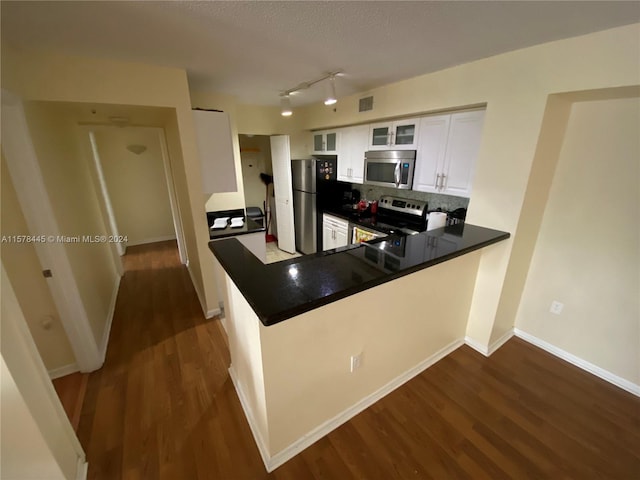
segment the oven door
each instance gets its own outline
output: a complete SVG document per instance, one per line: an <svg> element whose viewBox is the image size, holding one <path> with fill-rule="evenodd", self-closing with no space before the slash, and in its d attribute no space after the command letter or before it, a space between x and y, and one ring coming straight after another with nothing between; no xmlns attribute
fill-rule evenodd
<svg viewBox="0 0 640 480"><path fill-rule="evenodd" d="M365 158L364 173L364 183L366 184L389 187L399 189L410 189L412 186L415 159L411 158L398 158L392 154L385 158L378 156L382 153L394 153L392 152L368 152ZM369 153L377 153L377 156L369 155Z"/></svg>
<svg viewBox="0 0 640 480"><path fill-rule="evenodd" d="M385 237L386 234L365 229L355 224L352 229L351 244L359 244L376 238Z"/></svg>

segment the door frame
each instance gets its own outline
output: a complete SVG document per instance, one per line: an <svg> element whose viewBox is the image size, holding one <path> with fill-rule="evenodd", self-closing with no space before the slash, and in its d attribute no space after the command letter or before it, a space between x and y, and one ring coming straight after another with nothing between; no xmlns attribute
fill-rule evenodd
<svg viewBox="0 0 640 480"><path fill-rule="evenodd" d="M42 268L54 273L46 280L59 313L61 323L67 335L79 369L84 372L90 372L102 367L103 359L90 324L88 315L80 296L79 290L64 244L55 240L61 233L52 208L29 131L22 99L17 95L2 88L2 147L10 175L16 188L16 192L30 232L45 232L47 237L44 242L35 242L34 247Z"/></svg>

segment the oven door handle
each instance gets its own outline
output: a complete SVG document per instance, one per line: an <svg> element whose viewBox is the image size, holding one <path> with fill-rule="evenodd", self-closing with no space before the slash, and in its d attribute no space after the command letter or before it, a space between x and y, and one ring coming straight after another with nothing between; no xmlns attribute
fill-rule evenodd
<svg viewBox="0 0 640 480"><path fill-rule="evenodd" d="M394 177L396 186L397 189L400 185L401 177L401 169L400 171L401 166L401 162L397 162L396 165L394 173Z"/></svg>

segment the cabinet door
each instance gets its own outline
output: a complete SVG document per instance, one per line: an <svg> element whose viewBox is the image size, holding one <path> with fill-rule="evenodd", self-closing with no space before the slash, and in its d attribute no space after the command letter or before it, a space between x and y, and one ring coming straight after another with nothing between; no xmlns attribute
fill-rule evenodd
<svg viewBox="0 0 640 480"><path fill-rule="evenodd" d="M441 182L441 192L446 194L469 197L471 192L473 178L475 171L475 166L480 146L484 115L484 111L452 113L443 172L444 178Z"/></svg>
<svg viewBox="0 0 640 480"><path fill-rule="evenodd" d="M336 229L335 232L336 237L334 241L335 243L333 248L343 247L348 245L349 244L348 239L348 228L349 227L345 228Z"/></svg>
<svg viewBox="0 0 640 480"><path fill-rule="evenodd" d="M334 245L335 240L334 239L334 230L331 225L327 224L326 219L323 223L323 250L329 250L335 248Z"/></svg>
<svg viewBox="0 0 640 480"><path fill-rule="evenodd" d="M366 125L352 127L349 149L349 154L351 162L351 167L350 182L355 183L362 184L364 175L364 159L368 144L369 127Z"/></svg>
<svg viewBox="0 0 640 480"><path fill-rule="evenodd" d="M327 132L325 135L325 148L327 152L336 152L337 150L337 132Z"/></svg>
<svg viewBox="0 0 640 480"><path fill-rule="evenodd" d="M196 137L196 143L201 164L203 193L208 194L228 192L237 192L237 186L231 129L228 114L224 112L193 110L192 112Z"/></svg>
<svg viewBox="0 0 640 480"><path fill-rule="evenodd" d="M325 149L325 145L324 134L319 132L313 134L313 149L314 153L324 153Z"/></svg>
<svg viewBox="0 0 640 480"><path fill-rule="evenodd" d="M349 127L339 130L339 134L340 138L338 154L338 180L355 183L363 184L364 160L364 155L367 149L368 143L369 128L366 124L359 126Z"/></svg>
<svg viewBox="0 0 640 480"><path fill-rule="evenodd" d="M400 121L394 122L392 136L392 143L396 149L413 149L417 148L419 119L408 119Z"/></svg>
<svg viewBox="0 0 640 480"><path fill-rule="evenodd" d="M428 192L437 192L439 187L439 183L444 165L446 151L447 139L450 126L451 115L438 115L434 116L423 117L420 121L419 128L419 140L418 145L413 186L413 190Z"/></svg>
<svg viewBox="0 0 640 480"><path fill-rule="evenodd" d="M374 124L370 125L369 146L370 150L381 150L388 149L391 144L391 133L392 125L389 123L383 123L381 124Z"/></svg>

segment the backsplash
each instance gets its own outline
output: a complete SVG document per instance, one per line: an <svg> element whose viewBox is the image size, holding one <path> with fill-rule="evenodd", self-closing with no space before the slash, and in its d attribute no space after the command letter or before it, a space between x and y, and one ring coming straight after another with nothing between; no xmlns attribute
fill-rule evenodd
<svg viewBox="0 0 640 480"><path fill-rule="evenodd" d="M377 200L383 195L390 195L410 199L425 201L428 203L428 210L434 210L440 209L444 211L451 211L460 208L468 208L469 199L461 197L410 190L399 190L391 188L368 185L352 184L352 188L359 190L361 194L361 199L372 200Z"/></svg>

